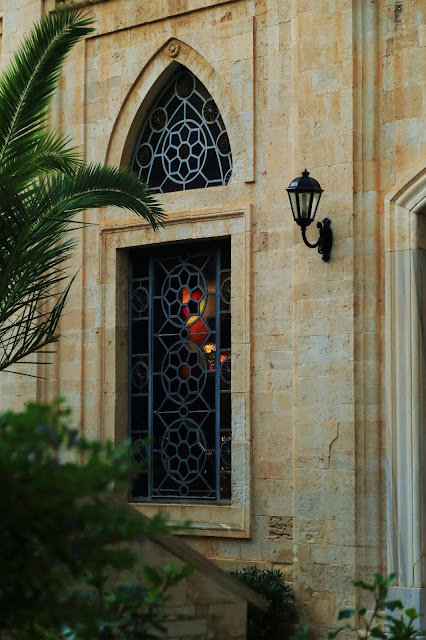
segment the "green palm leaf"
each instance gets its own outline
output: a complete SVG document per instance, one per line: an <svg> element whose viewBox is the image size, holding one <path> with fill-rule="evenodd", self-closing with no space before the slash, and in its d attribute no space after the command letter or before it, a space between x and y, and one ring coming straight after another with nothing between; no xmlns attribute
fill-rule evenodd
<svg viewBox="0 0 426 640"><path fill-rule="evenodd" d="M7 172L11 165L15 168L20 159L26 160L30 147L39 145L41 136L45 136L48 123L48 108L58 83L62 64L66 56L75 44L82 38L93 31L92 21L76 10L67 12L51 13L36 25L25 39L10 64L3 72L0 78L0 172Z"/></svg>
<svg viewBox="0 0 426 640"><path fill-rule="evenodd" d="M88 208L99 208L111 205L131 210L148 220L154 229L158 228L164 216L161 207L149 190L146 184L142 183L135 174L112 167L106 167L99 164L79 165L71 173L57 173L47 177L40 185L36 195L32 202L35 209L31 214L34 220L47 221L68 219L76 213ZM43 200L38 201L41 195Z"/></svg>
<svg viewBox="0 0 426 640"><path fill-rule="evenodd" d="M36 178L48 172L57 171L67 172L72 171L82 163L81 154L73 148L70 148L70 138L56 131L47 129L39 135L37 143L32 145L25 151L8 163L6 168L3 171L0 164L0 175L7 175L8 179L13 179L17 189L28 187L29 183Z"/></svg>
<svg viewBox="0 0 426 640"><path fill-rule="evenodd" d="M59 78L61 65L66 55L77 41L92 31L91 21L76 10L51 14L36 25L19 50L14 60L0 78L0 370L5 369L53 343L58 339L57 328L72 283L68 271L68 263L76 243L69 233L83 223L74 220L77 213L87 209L107 207L111 205L130 210L147 220L154 230L160 226L164 215L159 204L149 190L134 174L118 169L95 164L86 166L74 149L70 148L70 139L48 127L48 107Z"/></svg>

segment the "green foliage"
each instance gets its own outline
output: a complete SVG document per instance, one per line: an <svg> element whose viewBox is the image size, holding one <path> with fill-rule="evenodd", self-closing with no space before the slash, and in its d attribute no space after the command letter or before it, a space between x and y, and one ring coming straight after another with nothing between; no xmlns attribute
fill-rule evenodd
<svg viewBox="0 0 426 640"><path fill-rule="evenodd" d="M70 140L49 125L49 107L57 86L63 61L74 45L94 30L92 20L75 10L50 13L35 25L18 50L14 58L0 76L0 342L2 347L0 355L0 370L19 362L57 340L56 329L69 292L68 265L75 244L69 233L82 224L73 218L82 211L111 205L130 210L143 217L156 229L164 216L158 203L145 185L134 174L115 168L84 164L80 155L69 146Z"/></svg>
<svg viewBox="0 0 426 640"><path fill-rule="evenodd" d="M355 581L353 585L372 595L373 607L369 609L364 605L358 609L346 609L339 612L338 620L343 620L358 616L359 623L356 627L347 624L337 629L329 634L330 640L334 639L343 630L349 630L363 639L374 638L398 640L406 640L417 637L421 633L413 627L415 620L421 616L412 608L403 609L402 603L398 600L387 600L389 587L396 578L396 573L385 577L379 573L373 573L373 579L370 584L363 581Z"/></svg>
<svg viewBox="0 0 426 640"><path fill-rule="evenodd" d="M294 596L290 587L284 582L284 578L281 571L272 569L264 570L253 566L228 572L255 591L271 603L271 609L278 613L286 613L288 610L288 603L293 601Z"/></svg>
<svg viewBox="0 0 426 640"><path fill-rule="evenodd" d="M272 638L278 629L279 624L285 620L292 617L292 604L294 597L291 588L285 584L283 575L281 571L272 569L266 570L259 569L254 567L244 568L228 572L270 602L271 604L270 608L266 614L256 611L249 611L248 620L248 639L252 640Z"/></svg>
<svg viewBox="0 0 426 640"><path fill-rule="evenodd" d="M137 548L142 550L146 536L170 530L163 516L144 521L118 497L118 492L127 489L129 469L126 446L115 448L113 444L86 440L67 424L69 412L59 403L50 406L29 403L23 413L8 412L0 416L0 503L2 507L2 526L0 530L0 631L21 639L106 640L120 639L147 640L162 629L163 607L169 588L175 585L190 572L190 568L177 569L173 564L158 570L145 566L143 578L136 570ZM127 582L118 582L119 574L125 570Z"/></svg>
<svg viewBox="0 0 426 640"><path fill-rule="evenodd" d="M357 625L346 624L329 633L329 639L332 640L338 636L340 632L344 631L364 640L371 638L378 638L382 640L410 640L419 636L424 636L425 632L415 628L414 623L420 616L414 608L403 609L402 601L396 600L388 600L389 587L396 578L396 573L385 577L379 573L373 573L372 582L356 581L352 583L370 596L371 606L364 605L357 609L344 609L339 612L338 619L345 620L356 617ZM296 636L290 640L308 640L308 627L300 628Z"/></svg>

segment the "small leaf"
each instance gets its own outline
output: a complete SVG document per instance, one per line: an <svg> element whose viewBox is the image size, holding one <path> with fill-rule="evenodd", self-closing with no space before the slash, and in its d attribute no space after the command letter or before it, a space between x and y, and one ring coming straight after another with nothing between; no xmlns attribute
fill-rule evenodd
<svg viewBox="0 0 426 640"><path fill-rule="evenodd" d="M308 627L304 626L304 627L299 628L296 634L296 635L291 637L290 640L308 640L309 636L308 635Z"/></svg>
<svg viewBox="0 0 426 640"><path fill-rule="evenodd" d="M170 576L176 574L177 570L177 567L175 562L171 562L171 563L162 568L162 571L165 576Z"/></svg>
<svg viewBox="0 0 426 640"><path fill-rule="evenodd" d="M407 617L411 620L414 620L420 617L421 613L420 615L415 608L406 608L404 612Z"/></svg>
<svg viewBox="0 0 426 640"><path fill-rule="evenodd" d="M339 611L338 618L338 620L347 619L353 617L357 612L357 610L355 609L347 609Z"/></svg>
<svg viewBox="0 0 426 640"><path fill-rule="evenodd" d="M396 609L402 609L403 607L402 602L398 600L394 600L392 601L386 601L384 604L385 607L390 610L393 611Z"/></svg>
<svg viewBox="0 0 426 640"><path fill-rule="evenodd" d="M191 565L187 565L183 567L179 573L179 575L182 579L183 578L190 575L195 571L195 567Z"/></svg>
<svg viewBox="0 0 426 640"><path fill-rule="evenodd" d="M163 582L162 578L154 568L148 566L144 566L143 571L146 578L148 580L156 587L160 587Z"/></svg>
<svg viewBox="0 0 426 640"><path fill-rule="evenodd" d="M354 581L353 584L355 587L359 587L365 590L372 592L374 592L375 588L375 586L370 584L368 584L363 581Z"/></svg>

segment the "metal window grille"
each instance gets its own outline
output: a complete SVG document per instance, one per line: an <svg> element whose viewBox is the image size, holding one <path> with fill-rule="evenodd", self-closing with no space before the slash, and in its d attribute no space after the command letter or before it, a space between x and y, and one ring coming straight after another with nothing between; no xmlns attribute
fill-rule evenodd
<svg viewBox="0 0 426 640"><path fill-rule="evenodd" d="M129 497L133 501L164 499L202 499L228 503L231 498L231 278L230 245L229 241L175 245L152 250L139 249L131 252L129 286L129 419L132 459L139 467L132 480Z"/></svg>
<svg viewBox="0 0 426 640"><path fill-rule="evenodd" d="M216 104L203 84L186 68L182 67L158 98L144 121L134 152L132 162L132 170L157 193L170 192L228 184L232 171L232 156L230 144L223 120Z"/></svg>

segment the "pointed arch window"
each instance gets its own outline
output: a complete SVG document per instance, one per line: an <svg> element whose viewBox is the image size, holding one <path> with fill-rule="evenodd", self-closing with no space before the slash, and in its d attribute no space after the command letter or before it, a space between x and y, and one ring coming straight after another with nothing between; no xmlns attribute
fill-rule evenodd
<svg viewBox="0 0 426 640"><path fill-rule="evenodd" d="M218 107L205 87L195 75L185 67L181 67L159 96L145 119L133 154L132 169L143 181L148 183L154 192L161 193L224 185L228 184L232 171L232 155L228 135Z"/></svg>

